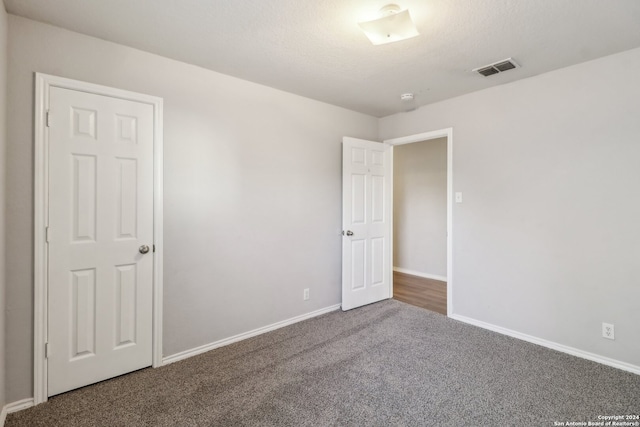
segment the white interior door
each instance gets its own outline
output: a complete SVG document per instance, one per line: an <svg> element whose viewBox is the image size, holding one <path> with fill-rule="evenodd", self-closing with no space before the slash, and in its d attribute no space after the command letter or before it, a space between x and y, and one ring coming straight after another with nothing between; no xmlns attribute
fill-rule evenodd
<svg viewBox="0 0 640 427"><path fill-rule="evenodd" d="M342 309L347 310L392 297L392 273L389 269L391 256L391 184L392 162L391 147L386 144L352 138L343 137L343 234L342 257Z"/></svg>
<svg viewBox="0 0 640 427"><path fill-rule="evenodd" d="M48 395L53 395L152 365L153 221L153 107L147 104L51 86L49 94L49 216L48 242L49 246L48 345L47 351Z"/></svg>

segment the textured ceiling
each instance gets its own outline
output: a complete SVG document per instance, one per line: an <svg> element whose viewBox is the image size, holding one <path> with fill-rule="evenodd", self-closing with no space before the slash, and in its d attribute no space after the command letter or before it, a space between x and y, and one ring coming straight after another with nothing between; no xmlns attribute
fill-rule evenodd
<svg viewBox="0 0 640 427"><path fill-rule="evenodd" d="M371 18L388 0L42 0L5 0L7 12L204 67L216 71L379 117L511 81L640 46L640 0L397 0L399 6L409 8L421 35L412 39L374 47L357 27L357 22ZM469 71L474 68L512 56L523 68L486 78ZM416 95L413 105L403 105L399 94L413 91Z"/></svg>

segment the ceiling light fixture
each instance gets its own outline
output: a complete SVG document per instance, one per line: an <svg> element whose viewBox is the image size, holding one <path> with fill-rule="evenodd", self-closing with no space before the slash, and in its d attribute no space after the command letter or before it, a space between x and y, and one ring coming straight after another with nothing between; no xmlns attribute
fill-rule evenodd
<svg viewBox="0 0 640 427"><path fill-rule="evenodd" d="M360 28L374 45L379 45L403 40L417 36L419 33L416 28L407 9L403 10L397 5L393 4L389 4L380 9L381 17L377 19L358 23Z"/></svg>

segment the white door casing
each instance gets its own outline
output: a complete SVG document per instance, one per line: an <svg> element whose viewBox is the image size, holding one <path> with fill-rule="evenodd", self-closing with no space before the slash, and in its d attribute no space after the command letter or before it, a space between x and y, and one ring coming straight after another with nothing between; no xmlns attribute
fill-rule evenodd
<svg viewBox="0 0 640 427"><path fill-rule="evenodd" d="M376 142L344 137L343 142L343 209L342 266L342 310L348 310L385 299L391 298L392 294L391 244L391 228L392 224L391 195L392 152L390 145Z"/></svg>
<svg viewBox="0 0 640 427"><path fill-rule="evenodd" d="M42 403L49 396L152 365L162 358L160 337L161 277L160 255L161 196L161 99L55 77L38 74L36 117L36 179L36 207L36 311L40 307L45 313L35 313L34 350L35 403ZM46 355L41 349L46 342Z"/></svg>

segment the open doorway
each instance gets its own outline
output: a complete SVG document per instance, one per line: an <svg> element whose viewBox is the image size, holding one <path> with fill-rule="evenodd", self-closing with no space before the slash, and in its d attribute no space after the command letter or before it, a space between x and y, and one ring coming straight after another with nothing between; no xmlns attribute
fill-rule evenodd
<svg viewBox="0 0 640 427"><path fill-rule="evenodd" d="M443 130L384 141L393 145L393 266L393 298L414 305L445 315L452 314L451 240L452 182L452 129Z"/></svg>
<svg viewBox="0 0 640 427"><path fill-rule="evenodd" d="M398 300L446 315L447 223L447 141L444 137L394 147L393 212L393 268L394 298Z"/></svg>

